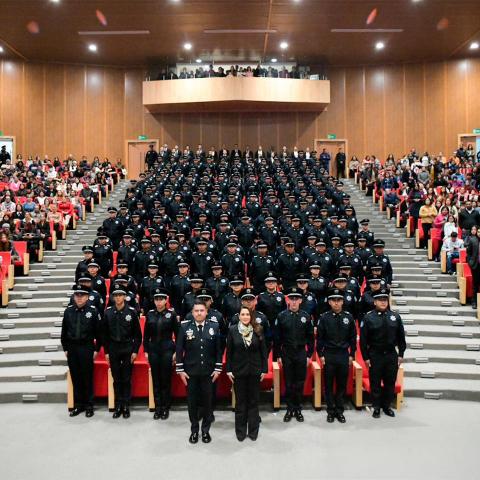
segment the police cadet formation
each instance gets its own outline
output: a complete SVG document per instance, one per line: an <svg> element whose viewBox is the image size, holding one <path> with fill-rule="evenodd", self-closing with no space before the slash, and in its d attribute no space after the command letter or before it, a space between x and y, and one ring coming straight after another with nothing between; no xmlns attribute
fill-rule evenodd
<svg viewBox="0 0 480 480"><path fill-rule="evenodd" d="M155 408L153 418L167 420L170 414L172 379L176 374L186 387L190 430L189 443L211 442L210 427L214 419L217 379L226 373L235 394L235 432L237 440L257 439L260 424L259 403L261 383L272 361L280 364L285 384L286 411L283 422L303 422L302 401L306 373L313 356L324 368L327 422L345 423L344 396L350 368L358 348L369 371L373 418L396 416L391 408L398 369L407 346L401 316L389 308L389 289L392 283L392 267L384 249L385 243L369 229L369 219L358 218L340 180L330 176L322 159L296 151L271 158L261 152L224 151L219 154L199 151L179 157L164 146L159 154L151 147L146 156L145 171L137 181L132 181L118 209L111 207L94 243L83 247L84 259L78 263L73 294L64 314L61 338L73 383L74 407L69 416L94 416L93 391L94 358L102 348L112 372L115 402L113 418L130 418L132 366L142 345L151 370Z"/></svg>

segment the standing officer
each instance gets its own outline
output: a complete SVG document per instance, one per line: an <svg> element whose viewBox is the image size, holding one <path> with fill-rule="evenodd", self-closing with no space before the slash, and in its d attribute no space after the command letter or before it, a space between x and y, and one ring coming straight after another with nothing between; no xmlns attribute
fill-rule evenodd
<svg viewBox="0 0 480 480"><path fill-rule="evenodd" d="M148 170L152 170L159 157L157 152L154 148L154 144L150 144L152 145L149 145L149 149L146 153L145 158L145 162Z"/></svg>
<svg viewBox="0 0 480 480"><path fill-rule="evenodd" d="M179 324L177 315L173 309L167 309L168 292L162 288L156 288L153 293L153 299L155 308L147 312L143 339L145 355L150 364L152 377L155 405L154 420L160 419L164 420L168 419L171 400L171 374L172 367L175 357L175 345L173 339L173 335L177 336Z"/></svg>
<svg viewBox="0 0 480 480"><path fill-rule="evenodd" d="M100 316L95 307L89 305L89 290L77 284L74 288L73 303L66 308L64 313L61 334L61 343L66 356L72 379L74 394L74 407L70 414L71 418L85 411L88 418L94 416L93 405L93 361L100 348Z"/></svg>
<svg viewBox="0 0 480 480"><path fill-rule="evenodd" d="M198 442L199 432L199 405L203 410L203 416L201 428L202 436L202 442L207 443L211 442L211 437L209 433L212 416L212 388L211 383L216 381L222 370L222 354L221 341L218 323L207 321L207 309L203 302L197 300L192 308L193 321L183 321L177 338L176 353L176 371L181 377L182 381L187 387L188 408L191 425L191 434L188 441L194 444Z"/></svg>
<svg viewBox="0 0 480 480"><path fill-rule="evenodd" d="M406 344L404 328L400 315L389 308L389 292L388 288L383 288L374 294L375 309L365 315L360 325L360 345L363 358L369 370L373 410L373 418L379 418L381 407L387 416L394 417L394 413L390 406L393 399L398 368L403 361Z"/></svg>
<svg viewBox="0 0 480 480"><path fill-rule="evenodd" d="M293 416L300 422L305 421L301 411L301 403L308 362L313 353L314 345L314 331L313 324L308 313L299 309L303 296L300 289L293 287L287 292L288 302L287 310L282 311L278 316L275 324L274 358L281 359L283 365L285 376L287 404L287 411L284 417L284 422L289 422Z"/></svg>
<svg viewBox="0 0 480 480"><path fill-rule="evenodd" d="M325 390L327 406L327 422L332 423L336 417L340 423L345 423L344 410L344 396L350 366L355 358L356 342L356 331L354 319L350 313L343 310L344 294L338 289L331 289L328 296L329 311L320 316L317 329L317 351L325 370ZM334 394L334 382L336 389Z"/></svg>
<svg viewBox="0 0 480 480"><path fill-rule="evenodd" d="M276 319L279 313L286 309L285 295L277 290L277 279L273 272L269 272L265 278L265 286L266 290L258 295L257 304L257 308L264 313L268 320L271 328L273 330Z"/></svg>
<svg viewBox="0 0 480 480"><path fill-rule="evenodd" d="M126 304L125 300L127 292L125 288L118 284L114 284L112 291L115 305L106 309L104 320L105 329L104 336L104 348L107 361L110 365L114 382L115 404L115 410L112 418L118 418L123 414L124 419L130 417L129 405L131 393L131 377L133 365L142 341L142 336L137 312Z"/></svg>

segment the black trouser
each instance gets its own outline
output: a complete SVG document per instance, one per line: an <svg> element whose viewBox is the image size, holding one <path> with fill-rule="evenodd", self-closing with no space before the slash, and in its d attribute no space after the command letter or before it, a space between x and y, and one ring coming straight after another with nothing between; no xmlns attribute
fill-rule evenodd
<svg viewBox="0 0 480 480"><path fill-rule="evenodd" d="M422 226L424 234L422 241L421 239L421 244L420 246L421 248L426 247L428 246L429 234L432 227L432 224L430 223L422 223Z"/></svg>
<svg viewBox="0 0 480 480"><path fill-rule="evenodd" d="M304 384L306 376L306 370L307 358L305 349L303 348L296 351L285 353L281 355L285 376L286 392L287 410L301 410L301 406Z"/></svg>
<svg viewBox="0 0 480 480"><path fill-rule="evenodd" d="M79 408L89 408L93 407L93 359L94 349L93 345L69 345L68 352L67 361L72 380L74 393L74 407Z"/></svg>
<svg viewBox="0 0 480 480"><path fill-rule="evenodd" d="M325 352L325 394L327 406L327 412L330 414L342 414L344 411L344 398L349 370L349 357L348 352L336 353L329 353Z"/></svg>
<svg viewBox="0 0 480 480"><path fill-rule="evenodd" d="M480 264L475 268L471 268L472 275L473 291L473 296L472 301L476 303L476 295L479 290L480 286Z"/></svg>
<svg viewBox="0 0 480 480"><path fill-rule="evenodd" d="M187 390L188 410L192 433L199 433L199 408L202 408L203 415L201 429L202 433L208 433L211 425L212 409L212 377L209 375L202 375L198 376L192 376L188 379Z"/></svg>
<svg viewBox="0 0 480 480"><path fill-rule="evenodd" d="M371 366L369 371L372 402L373 408L390 408L391 403L394 398L395 392L395 386L398 368L398 356L396 351L390 352L370 352L370 358Z"/></svg>
<svg viewBox="0 0 480 480"><path fill-rule="evenodd" d="M131 397L131 380L133 365L131 362L131 356L133 352L132 346L129 344L118 344L112 343L110 346L110 353L109 351L111 371L113 378L115 398L115 408L128 408Z"/></svg>
<svg viewBox="0 0 480 480"><path fill-rule="evenodd" d="M260 381L260 376L256 375L248 375L250 376L235 377L233 386L234 388L236 404L235 407L235 429L237 437L245 437L247 433L251 436L256 437L258 433L260 422L258 402L259 402Z"/></svg>
<svg viewBox="0 0 480 480"><path fill-rule="evenodd" d="M171 403L171 390L172 368L172 358L174 350L170 348L162 349L150 349L148 359L150 364L153 386L153 391L156 410L169 410Z"/></svg>

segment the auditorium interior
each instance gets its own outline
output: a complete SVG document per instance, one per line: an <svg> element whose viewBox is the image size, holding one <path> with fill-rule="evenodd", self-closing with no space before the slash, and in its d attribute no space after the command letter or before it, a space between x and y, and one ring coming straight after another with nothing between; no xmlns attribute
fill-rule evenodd
<svg viewBox="0 0 480 480"><path fill-rule="evenodd" d="M105 472L116 480L155 474L168 478L249 479L440 479L477 478L480 465L474 440L480 433L480 0L2 0L0 39L0 406L3 479L83 478Z"/></svg>

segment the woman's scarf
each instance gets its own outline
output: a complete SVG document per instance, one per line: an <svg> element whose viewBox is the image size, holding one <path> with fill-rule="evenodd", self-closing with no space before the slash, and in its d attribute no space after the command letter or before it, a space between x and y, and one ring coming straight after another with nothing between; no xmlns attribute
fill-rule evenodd
<svg viewBox="0 0 480 480"><path fill-rule="evenodd" d="M242 337L246 346L249 347L251 343L253 334L253 328L251 324L245 325L241 322L239 322L238 325L238 330Z"/></svg>

